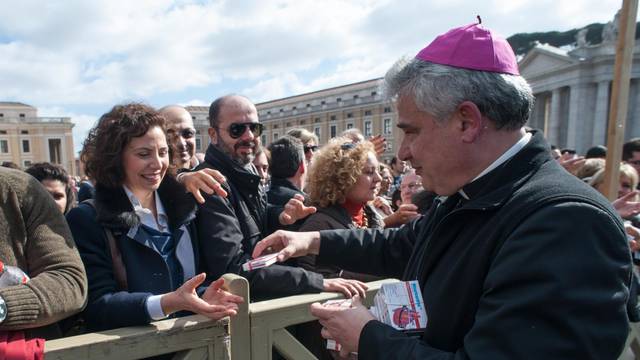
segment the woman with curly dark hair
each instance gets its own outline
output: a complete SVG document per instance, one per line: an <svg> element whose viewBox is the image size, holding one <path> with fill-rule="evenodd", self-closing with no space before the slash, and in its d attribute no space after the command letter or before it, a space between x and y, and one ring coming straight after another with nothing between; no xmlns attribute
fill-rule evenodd
<svg viewBox="0 0 640 360"><path fill-rule="evenodd" d="M142 325L184 311L198 313L215 319L234 314L242 299L221 290L221 278L205 287L205 274L201 272L194 221L196 204L193 198L167 171L169 164L169 148L167 144L165 118L154 109L143 104L134 103L117 106L102 116L85 141L81 157L87 173L95 182L95 196L93 201L84 201L66 216L87 271L89 283L89 299L84 315L89 330L101 330L126 326Z"/></svg>

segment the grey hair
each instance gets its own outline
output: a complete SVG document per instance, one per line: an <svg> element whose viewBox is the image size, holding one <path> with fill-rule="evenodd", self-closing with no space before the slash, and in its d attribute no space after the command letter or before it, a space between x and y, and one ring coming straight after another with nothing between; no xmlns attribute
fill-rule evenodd
<svg viewBox="0 0 640 360"><path fill-rule="evenodd" d="M531 88L523 77L515 75L465 69L442 65L416 59L403 58L396 62L385 76L384 90L387 97L392 98L399 96L412 96L418 109L434 117L441 123L446 121L460 104L465 101L471 101L478 107L482 115L493 121L497 129L515 130L521 128L528 120L534 103L534 99Z"/></svg>

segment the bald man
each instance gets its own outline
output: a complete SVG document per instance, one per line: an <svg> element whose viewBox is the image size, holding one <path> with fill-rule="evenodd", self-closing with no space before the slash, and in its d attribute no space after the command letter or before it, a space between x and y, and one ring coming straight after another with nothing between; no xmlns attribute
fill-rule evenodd
<svg viewBox="0 0 640 360"><path fill-rule="evenodd" d="M184 107L177 105L171 105L161 108L160 112L167 120L167 130L168 136L172 150L172 164L178 169L193 169L200 163L195 155L196 145L195 138L196 132L191 115Z"/></svg>

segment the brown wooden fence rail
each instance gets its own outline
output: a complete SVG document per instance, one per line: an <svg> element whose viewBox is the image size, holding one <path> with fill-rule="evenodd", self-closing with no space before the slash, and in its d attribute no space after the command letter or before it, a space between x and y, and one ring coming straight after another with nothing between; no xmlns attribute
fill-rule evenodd
<svg viewBox="0 0 640 360"><path fill-rule="evenodd" d="M316 358L284 328L313 320L309 310L310 303L340 298L341 295L333 293L322 293L294 296L249 304L245 303L241 305L237 316L216 321L197 315L155 322L147 326L124 328L47 341L45 347L46 360L73 359L100 360L105 359L127 360L174 353L174 360L208 359L271 360L273 347L287 359L303 360ZM250 295L247 280L239 276L229 274L225 276L227 290L246 298ZM626 347L630 349L635 359L640 359L640 326L632 324ZM365 304L369 305L382 283L396 281L390 279L370 283ZM620 359L629 359L630 352L626 351Z"/></svg>

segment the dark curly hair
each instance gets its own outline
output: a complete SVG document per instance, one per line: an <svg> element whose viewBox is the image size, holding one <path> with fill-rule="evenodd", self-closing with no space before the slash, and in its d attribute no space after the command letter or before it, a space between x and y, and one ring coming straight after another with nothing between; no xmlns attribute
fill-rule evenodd
<svg viewBox="0 0 640 360"><path fill-rule="evenodd" d="M108 112L101 116L97 123L90 131L84 143L80 158L85 165L85 171L87 175L95 180L96 184L101 184L113 188L121 186L125 178L122 158L123 151L132 138L143 136L153 127L160 127L166 135L166 120L158 111L147 105L139 103L131 103L115 106Z"/></svg>

